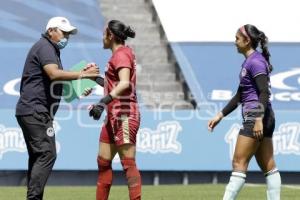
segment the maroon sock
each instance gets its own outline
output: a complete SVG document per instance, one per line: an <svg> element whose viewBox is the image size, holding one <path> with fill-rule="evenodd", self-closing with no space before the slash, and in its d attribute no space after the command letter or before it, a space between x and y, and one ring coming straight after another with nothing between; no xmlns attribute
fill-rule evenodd
<svg viewBox="0 0 300 200"><path fill-rule="evenodd" d="M110 188L112 183L112 172L111 161L109 160L107 160L99 156L98 156L97 160L98 166L98 176L97 187L96 196L96 200L107 200L109 195Z"/></svg>
<svg viewBox="0 0 300 200"><path fill-rule="evenodd" d="M129 194L130 200L140 200L141 198L141 187L142 183L141 182L141 178L140 173L136 166L135 159L133 158L123 158L121 161L123 168L126 174L126 177L128 182Z"/></svg>

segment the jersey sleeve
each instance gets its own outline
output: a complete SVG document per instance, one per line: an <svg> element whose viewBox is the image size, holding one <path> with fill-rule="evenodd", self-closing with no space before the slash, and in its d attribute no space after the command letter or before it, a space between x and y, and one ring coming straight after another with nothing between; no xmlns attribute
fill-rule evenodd
<svg viewBox="0 0 300 200"><path fill-rule="evenodd" d="M132 67L132 60L129 54L126 52L120 51L122 52L118 52L115 56L113 60L113 64L115 68L117 71L121 69L122 68L127 68L131 69Z"/></svg>
<svg viewBox="0 0 300 200"><path fill-rule="evenodd" d="M264 60L260 60L259 59L251 61L250 66L249 64L249 69L250 75L254 78L259 75L268 75L268 70L267 72L268 68L267 64Z"/></svg>
<svg viewBox="0 0 300 200"><path fill-rule="evenodd" d="M261 109L261 113L262 115L265 111L269 100L270 94L268 79L268 76L264 75L259 75L255 77L255 82L259 92L259 99L260 105L258 105L263 107L258 107Z"/></svg>
<svg viewBox="0 0 300 200"><path fill-rule="evenodd" d="M236 93L227 104L222 110L222 112L224 117L228 115L230 113L237 108L241 100L241 86L239 86L237 91Z"/></svg>
<svg viewBox="0 0 300 200"><path fill-rule="evenodd" d="M54 48L49 47L51 46L45 45L41 47L38 52L39 61L42 67L43 67L48 64L55 64L59 65L58 57L57 56Z"/></svg>

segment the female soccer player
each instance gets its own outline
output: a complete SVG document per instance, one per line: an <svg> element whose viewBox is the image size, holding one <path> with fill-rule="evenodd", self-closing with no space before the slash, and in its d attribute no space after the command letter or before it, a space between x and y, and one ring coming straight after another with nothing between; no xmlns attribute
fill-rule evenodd
<svg viewBox="0 0 300 200"><path fill-rule="evenodd" d="M240 75L240 82L237 92L221 112L208 122L208 128L211 132L215 127L223 118L234 110L241 102L242 106L243 128L241 128L238 136L232 163L233 171L223 197L223 200L231 200L235 199L245 182L247 168L250 160L254 154L258 164L265 175L267 186L267 199L270 200L280 199L281 178L275 163L273 155L273 150L272 137L275 125L274 113L269 99L270 95L270 73L272 69L270 62L270 54L267 46L268 40L264 33L252 25L248 24L239 28L236 34L236 38L235 42L238 52L245 56L245 60L242 65ZM261 53L255 50L260 43Z"/></svg>
<svg viewBox="0 0 300 200"><path fill-rule="evenodd" d="M109 22L103 34L103 48L112 50L112 55L106 67L105 78L99 78L95 80L104 88L105 96L101 99L99 103L93 105L89 113L95 120L99 119L104 109L106 108L107 114L106 121L102 128L100 139L100 146L97 160L99 171L96 198L98 200L107 200L112 182L112 160L117 153L119 154L121 161L128 183L129 194L130 200L141 200L141 177L135 161L136 145L136 137L140 123L140 116L136 93L136 63L135 56L132 49L125 45L125 41L128 37L135 38L135 33L130 27L125 25L121 21L113 20Z"/></svg>

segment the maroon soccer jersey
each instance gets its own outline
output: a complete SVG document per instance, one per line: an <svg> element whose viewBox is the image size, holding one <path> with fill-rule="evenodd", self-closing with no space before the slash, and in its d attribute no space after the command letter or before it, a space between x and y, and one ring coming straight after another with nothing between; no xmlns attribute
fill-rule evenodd
<svg viewBox="0 0 300 200"><path fill-rule="evenodd" d="M139 113L136 92L136 60L133 51L130 47L126 46L121 46L114 52L108 63L106 67L105 76L104 90L104 94L107 95L112 91L114 87L116 87L120 80L119 79L118 73L121 68L130 68L130 88L124 92L121 96L115 99L108 105L107 110L107 114L109 118L114 117L119 117L124 114L130 116L139 115Z"/></svg>

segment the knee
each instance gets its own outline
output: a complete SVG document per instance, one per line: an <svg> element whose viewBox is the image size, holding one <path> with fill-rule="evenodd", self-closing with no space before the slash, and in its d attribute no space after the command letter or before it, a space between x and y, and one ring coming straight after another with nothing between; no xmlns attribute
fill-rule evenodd
<svg viewBox="0 0 300 200"><path fill-rule="evenodd" d="M41 164L41 166L46 167L46 166L52 168L56 160L56 158L57 156L55 151L46 151L39 153L35 154L36 158L37 159L33 159L35 160Z"/></svg>
<svg viewBox="0 0 300 200"><path fill-rule="evenodd" d="M239 157L234 157L232 161L232 165L233 169L235 169L241 171L246 171L248 166L249 161L246 159Z"/></svg>
<svg viewBox="0 0 300 200"><path fill-rule="evenodd" d="M122 161L121 162L124 172L125 170L126 176L139 176L139 171L136 165L135 159L133 158L124 158L120 160Z"/></svg>
<svg viewBox="0 0 300 200"><path fill-rule="evenodd" d="M265 173L269 173L267 172L274 170L272 169L276 168L275 162L274 159L270 159L264 162L260 162L259 167L260 165L261 170Z"/></svg>
<svg viewBox="0 0 300 200"><path fill-rule="evenodd" d="M103 157L99 156L97 158L97 162L99 171L104 171L110 169L112 169L112 161L110 160L104 159Z"/></svg>
<svg viewBox="0 0 300 200"><path fill-rule="evenodd" d="M136 166L136 163L134 158L125 158L121 160L121 163L126 174L126 179L127 177L129 187L135 187L141 184L141 177L139 171Z"/></svg>
<svg viewBox="0 0 300 200"><path fill-rule="evenodd" d="M45 152L45 155L46 159L54 163L57 157L57 155L56 151L49 151Z"/></svg>
<svg viewBox="0 0 300 200"><path fill-rule="evenodd" d="M134 158L123 158L122 160L121 158L121 163L124 170L129 170L127 169L134 167L132 168L136 168L136 163Z"/></svg>
<svg viewBox="0 0 300 200"><path fill-rule="evenodd" d="M113 174L111 165L112 161L110 160L105 159L99 156L98 155L97 160L99 173L98 174L98 184L102 185L100 184L110 185L112 184Z"/></svg>

